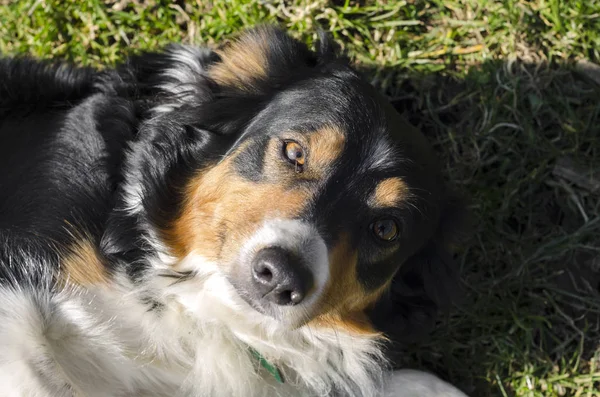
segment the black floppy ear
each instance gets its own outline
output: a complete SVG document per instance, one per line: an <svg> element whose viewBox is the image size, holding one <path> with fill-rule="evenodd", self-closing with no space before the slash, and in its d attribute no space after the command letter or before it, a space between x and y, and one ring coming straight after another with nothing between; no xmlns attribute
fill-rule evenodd
<svg viewBox="0 0 600 397"><path fill-rule="evenodd" d="M118 69L118 77L125 87L135 92L127 93L138 99L140 107L156 114L184 107L193 110L200 127L221 135L234 135L240 132L269 101L275 93L283 90L288 86L318 72L320 68L326 68L327 64L345 59L339 55L336 43L327 34L321 33L314 52L302 42L293 38L277 26L264 25L248 29L215 50L181 45L171 45L156 53L147 52L132 57Z"/></svg>
<svg viewBox="0 0 600 397"><path fill-rule="evenodd" d="M210 92L210 83L206 76L208 68L219 59L218 55L210 49L176 44L172 44L157 52L143 52L129 57L124 64L118 66L116 73L118 78L107 73L106 78L111 79L111 87L115 87L115 82L119 81L128 89L128 93L149 108L155 108L160 111L171 110L183 105L190 106L197 105L205 101Z"/></svg>
<svg viewBox="0 0 600 397"><path fill-rule="evenodd" d="M465 227L467 216L464 201L453 194L446 202L435 234L421 249L404 263L395 275L390 288L386 295L382 297L376 309L375 320L376 326L388 336L392 341L403 342L411 342L422 338L432 331L435 325L438 315L450 308L460 294L458 268L451 247L458 242Z"/></svg>

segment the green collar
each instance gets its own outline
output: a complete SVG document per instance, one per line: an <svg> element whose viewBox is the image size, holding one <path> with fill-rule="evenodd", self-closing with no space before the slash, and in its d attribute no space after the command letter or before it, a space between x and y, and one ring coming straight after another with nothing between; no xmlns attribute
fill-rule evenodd
<svg viewBox="0 0 600 397"><path fill-rule="evenodd" d="M284 383L282 376L278 368L267 360L257 351L251 347L248 348L252 354L258 361L260 365L264 368L274 377L276 381L280 383Z"/></svg>

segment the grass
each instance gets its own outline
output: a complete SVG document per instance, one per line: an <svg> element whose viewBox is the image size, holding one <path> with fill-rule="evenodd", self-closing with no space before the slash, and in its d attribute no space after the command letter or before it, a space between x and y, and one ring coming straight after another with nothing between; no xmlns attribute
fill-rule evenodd
<svg viewBox="0 0 600 397"><path fill-rule="evenodd" d="M577 72L576 63L583 60L600 63L600 0L407 0L403 1L249 0L182 1L130 0L111 1L87 0L0 0L0 52L62 58L89 65L113 64L130 52L159 47L171 41L210 45L247 26L270 21L285 25L298 37L311 43L318 25L331 32L340 41L356 63L411 121L422 128L438 149L448 177L471 197L475 228L459 253L466 295L429 340L405 346L406 365L433 370L456 383L475 396L600 396L600 196L552 174L558 160L568 155L585 170L600 168L600 88L589 74Z"/></svg>

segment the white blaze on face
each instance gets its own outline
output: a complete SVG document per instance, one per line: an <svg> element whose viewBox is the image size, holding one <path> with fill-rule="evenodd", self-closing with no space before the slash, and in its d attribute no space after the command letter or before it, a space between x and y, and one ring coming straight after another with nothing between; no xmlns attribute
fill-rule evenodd
<svg viewBox="0 0 600 397"><path fill-rule="evenodd" d="M273 247L280 247L299 257L312 274L314 279L314 288L310 295L299 305L305 308L310 308L319 298L329 278L328 250L323 239L313 225L299 220L279 219L273 219L265 222L252 236L243 247L240 253L240 262L248 266L257 252L264 248Z"/></svg>

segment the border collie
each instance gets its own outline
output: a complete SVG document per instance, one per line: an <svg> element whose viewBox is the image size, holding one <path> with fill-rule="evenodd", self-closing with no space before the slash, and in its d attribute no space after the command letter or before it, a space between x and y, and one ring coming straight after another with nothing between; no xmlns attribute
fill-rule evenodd
<svg viewBox="0 0 600 397"><path fill-rule="evenodd" d="M454 275L449 246L457 203L438 171L435 155L422 134L403 120L390 104L351 67L329 38L322 37L313 50L274 27L258 27L215 49L173 45L158 53L143 53L114 68L98 70L23 58L0 58L0 394L4 396L169 396L463 396L461 392L434 376L414 371L393 371L385 350L398 332L420 326L409 321L436 311Z"/></svg>

